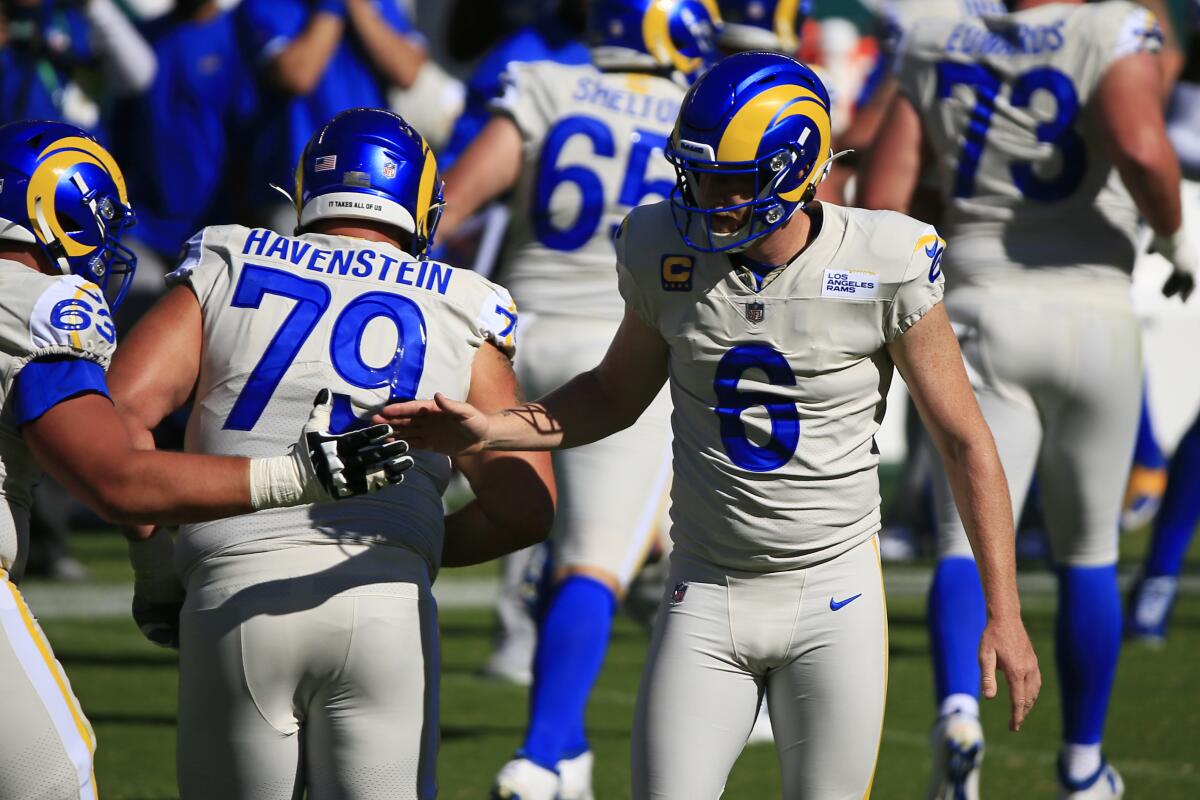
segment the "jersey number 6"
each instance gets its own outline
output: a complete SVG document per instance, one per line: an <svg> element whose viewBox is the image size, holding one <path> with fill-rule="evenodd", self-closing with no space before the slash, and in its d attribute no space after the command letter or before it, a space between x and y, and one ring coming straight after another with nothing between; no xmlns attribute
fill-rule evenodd
<svg viewBox="0 0 1200 800"><path fill-rule="evenodd" d="M714 383L717 406L714 410L719 420L721 440L731 461L740 468L756 472L767 472L780 468L792 458L799 444L800 418L795 402L783 396L761 390L739 391L738 384L748 370L755 369L764 373L770 386L796 386L796 377L784 356L767 345L738 345L727 352L717 366ZM770 438L764 445L751 442L741 415L747 408L764 406L770 419Z"/></svg>

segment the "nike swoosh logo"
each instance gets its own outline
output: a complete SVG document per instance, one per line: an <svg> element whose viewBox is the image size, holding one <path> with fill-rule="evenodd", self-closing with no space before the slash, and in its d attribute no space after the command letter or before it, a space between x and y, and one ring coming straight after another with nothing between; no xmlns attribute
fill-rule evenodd
<svg viewBox="0 0 1200 800"><path fill-rule="evenodd" d="M837 601L831 597L829 605L831 611L836 611L852 602L863 595L860 593L841 601Z"/></svg>

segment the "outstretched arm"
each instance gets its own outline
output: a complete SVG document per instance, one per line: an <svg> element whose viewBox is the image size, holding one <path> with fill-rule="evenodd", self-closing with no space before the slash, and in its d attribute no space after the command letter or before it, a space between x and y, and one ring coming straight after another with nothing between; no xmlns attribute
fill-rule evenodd
<svg viewBox="0 0 1200 800"><path fill-rule="evenodd" d="M457 455L489 450L550 450L581 446L606 437L631 425L653 400L667 379L668 345L659 334L628 309L600 365L577 376L538 401L488 414L468 403L457 402L439 394L432 400L396 404L383 409L376 421L387 422L414 447Z"/></svg>
<svg viewBox="0 0 1200 800"><path fill-rule="evenodd" d="M259 509L308 503L359 492L402 480L402 471L411 465L404 443L381 444L387 430L380 425L334 438L327 433L332 402L326 389L291 454L259 459L160 452L137 448L149 445L148 431L190 393L198 368L201 339L199 304L188 288L175 288L146 315L116 354L107 387L113 400L95 391L67 398L22 425L22 435L42 467L109 521L126 524L194 522L247 513ZM131 410L127 414L118 410L126 402Z"/></svg>
<svg viewBox="0 0 1200 800"><path fill-rule="evenodd" d="M556 494L550 455L544 452L496 453L483 452L456 458L456 465L465 475L477 498L447 518L442 558L442 566L453 567L481 563L542 541L549 534L553 519ZM467 401L484 413L493 413L521 402L520 391L509 358L489 343L479 348L473 363L471 385Z"/></svg>
<svg viewBox="0 0 1200 800"><path fill-rule="evenodd" d="M996 669L1003 671L1009 683L1012 707L1010 729L1018 730L1036 701L1042 683L1036 656L1021 620L1016 581L1014 535L1010 496L992 435L983 418L964 369L961 354L943 305L939 304L887 347L943 460L953 493L979 568L987 605L987 624L980 645L984 697L997 696Z"/></svg>

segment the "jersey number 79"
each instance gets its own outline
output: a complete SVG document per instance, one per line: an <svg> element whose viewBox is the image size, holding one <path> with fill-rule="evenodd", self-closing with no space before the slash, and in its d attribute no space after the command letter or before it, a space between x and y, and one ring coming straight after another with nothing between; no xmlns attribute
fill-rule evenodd
<svg viewBox="0 0 1200 800"><path fill-rule="evenodd" d="M332 325L328 351L330 362L340 377L353 388L372 389L390 386L389 401L414 399L423 372L426 347L425 320L417 304L407 297L390 292L370 291L359 295L345 305ZM295 303L250 374L223 427L230 430L252 430L259 420L280 382L330 306L331 290L321 281L302 278L289 272L255 264L245 264L231 302L232 307L259 309L266 294L292 299ZM390 362L379 366L368 365L362 358L361 342L369 324L377 318L386 318L396 325L398 348ZM333 428L339 432L356 424L348 395L334 394Z"/></svg>

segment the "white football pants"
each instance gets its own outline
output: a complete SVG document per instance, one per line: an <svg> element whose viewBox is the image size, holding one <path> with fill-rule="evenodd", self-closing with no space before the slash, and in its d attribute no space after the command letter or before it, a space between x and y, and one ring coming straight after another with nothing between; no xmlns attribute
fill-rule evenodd
<svg viewBox="0 0 1200 800"><path fill-rule="evenodd" d="M303 545L255 554L209 558L192 571L182 618L177 760L181 797L185 800L299 800L307 795L310 800L426 800L436 793L434 769L438 739L438 644L436 616L427 563L414 553L396 546Z"/></svg>
<svg viewBox="0 0 1200 800"><path fill-rule="evenodd" d="M74 694L66 675L21 594L4 570L0 568L0 714L4 718L0 730L0 800L94 800L97 796L93 768L95 735Z"/></svg>
<svg viewBox="0 0 1200 800"><path fill-rule="evenodd" d="M1015 518L1019 517L1036 469L1053 558L1059 565L1096 566L1116 563L1119 516L1135 441L1141 401L1142 372L1140 330L1131 308L1128 283L1052 273L1048 270L994 286L958 288L947 293L945 303L960 342L967 371L984 416L994 436L1011 495ZM939 555L971 556L971 551L939 458L934 480Z"/></svg>
<svg viewBox="0 0 1200 800"><path fill-rule="evenodd" d="M634 799L713 800L721 795L730 770L745 744L765 692L782 770L783 796L789 800L859 800L869 794L881 736L887 677L887 620L876 536L847 552L809 568L769 573L726 570L675 550L671 557L671 572L639 690L632 746Z"/></svg>

